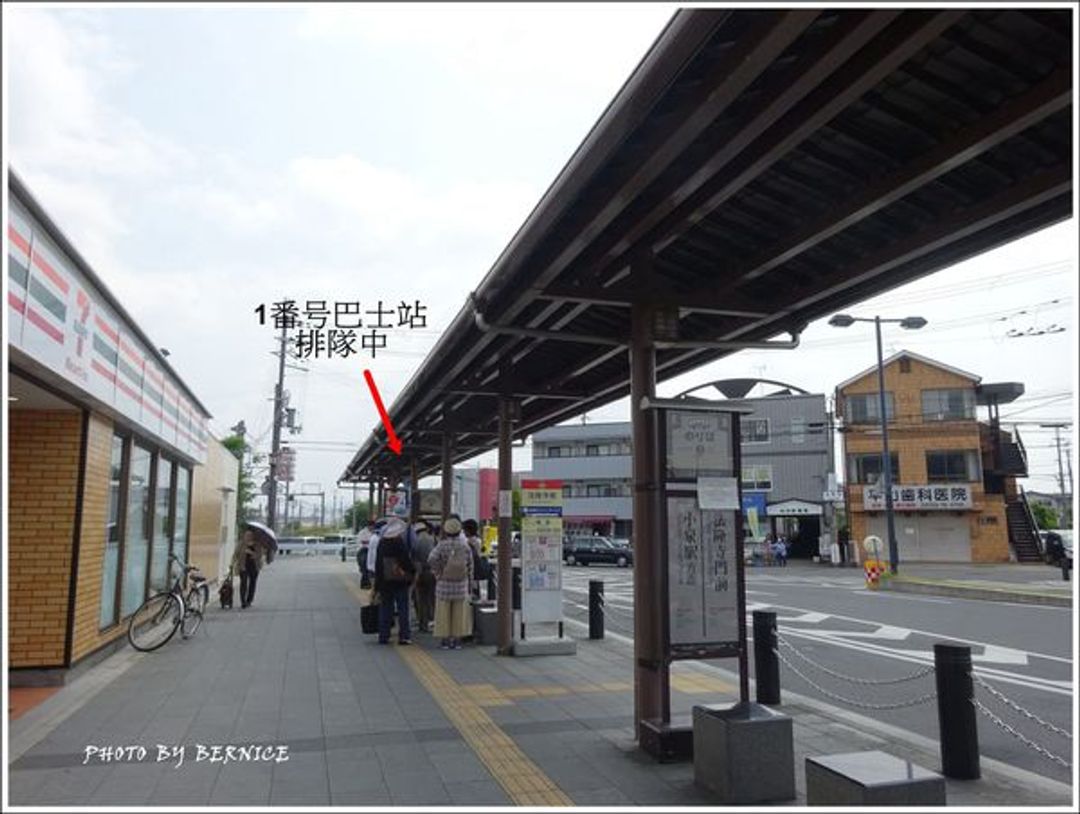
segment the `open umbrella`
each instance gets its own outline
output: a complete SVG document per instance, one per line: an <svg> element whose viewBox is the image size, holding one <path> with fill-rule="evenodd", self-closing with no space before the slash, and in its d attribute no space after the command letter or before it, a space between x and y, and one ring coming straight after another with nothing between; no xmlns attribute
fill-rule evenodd
<svg viewBox="0 0 1080 814"><path fill-rule="evenodd" d="M276 535L274 531L268 527L255 521L244 521L244 527L252 530L263 544L269 549L276 553L278 549L278 544Z"/></svg>

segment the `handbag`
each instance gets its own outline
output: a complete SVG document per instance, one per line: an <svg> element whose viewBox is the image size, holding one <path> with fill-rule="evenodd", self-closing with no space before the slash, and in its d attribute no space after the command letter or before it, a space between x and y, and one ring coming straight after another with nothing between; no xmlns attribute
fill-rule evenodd
<svg viewBox="0 0 1080 814"><path fill-rule="evenodd" d="M408 574L397 559L390 557L383 559L383 580L390 582L401 582L409 580Z"/></svg>
<svg viewBox="0 0 1080 814"><path fill-rule="evenodd" d="M378 630L378 605L374 604L370 604L361 607L361 628L363 633L368 634L376 633Z"/></svg>

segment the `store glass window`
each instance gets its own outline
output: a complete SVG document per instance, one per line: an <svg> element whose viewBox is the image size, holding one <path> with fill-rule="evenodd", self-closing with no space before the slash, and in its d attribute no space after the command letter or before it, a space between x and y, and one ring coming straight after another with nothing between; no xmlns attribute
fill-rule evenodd
<svg viewBox="0 0 1080 814"><path fill-rule="evenodd" d="M753 444L764 444L769 442L770 438L770 424L769 419L743 419L741 426L742 443Z"/></svg>
<svg viewBox="0 0 1080 814"><path fill-rule="evenodd" d="M741 485L744 490L765 491L771 491L773 474L772 471L772 465L749 465L742 468L741 477Z"/></svg>
<svg viewBox="0 0 1080 814"><path fill-rule="evenodd" d="M102 576L99 621L100 627L105 628L117 623L118 619L117 596L117 582L120 563L121 527L121 505L124 447L124 438L115 434L112 439L107 513L105 535L105 549Z"/></svg>
<svg viewBox="0 0 1080 814"><path fill-rule="evenodd" d="M191 472L187 467L177 466L176 478L175 521L173 531L173 553L185 563L188 559L188 532Z"/></svg>
<svg viewBox="0 0 1080 814"><path fill-rule="evenodd" d="M880 453L849 455L847 469L849 482L863 484L876 484L881 480L882 472L881 461L882 457ZM890 471L892 483L898 483L900 479L897 453L890 453Z"/></svg>
<svg viewBox="0 0 1080 814"><path fill-rule="evenodd" d="M975 395L972 389L943 389L923 390L921 394L922 400L922 412L924 421L938 421L969 420L975 418Z"/></svg>
<svg viewBox="0 0 1080 814"><path fill-rule="evenodd" d="M845 397L845 416L849 424L859 424L880 423L881 419L880 412L880 394L876 393L849 395ZM886 421L893 422L895 417L893 392L885 392Z"/></svg>
<svg viewBox="0 0 1080 814"><path fill-rule="evenodd" d="M123 570L123 580L121 606L121 615L126 616L135 611L146 598L147 572L150 538L151 496L150 492L152 452L134 443L131 448L124 535Z"/></svg>
<svg viewBox="0 0 1080 814"><path fill-rule="evenodd" d="M797 416L791 419L791 444L802 444L805 442L806 428L806 418Z"/></svg>
<svg viewBox="0 0 1080 814"><path fill-rule="evenodd" d="M172 476L173 468L172 462L159 456L157 466L157 476L155 488L151 566L151 591L167 590L169 582L169 559L171 519Z"/></svg>
<svg viewBox="0 0 1080 814"><path fill-rule="evenodd" d="M927 476L929 482L976 482L980 480L979 452L972 450L953 450L951 451L930 451L926 453Z"/></svg>

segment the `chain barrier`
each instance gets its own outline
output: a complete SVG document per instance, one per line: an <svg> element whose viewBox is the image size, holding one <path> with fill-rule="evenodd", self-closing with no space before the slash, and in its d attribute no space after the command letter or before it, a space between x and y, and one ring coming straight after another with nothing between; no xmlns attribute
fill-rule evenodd
<svg viewBox="0 0 1080 814"><path fill-rule="evenodd" d="M831 692L808 677L784 657L780 651L777 649L773 651L777 658L795 674L812 687L827 697L854 707L870 710L892 710L917 706L935 700L937 696L936 691L908 700L892 704L873 704L844 697Z"/></svg>
<svg viewBox="0 0 1080 814"><path fill-rule="evenodd" d="M1027 738L996 715L978 700L973 698L972 702L978 711L986 717L994 724L1008 734L1012 736L1042 756L1062 766L1067 769L1071 769L1072 764L1053 754L1043 747Z"/></svg>
<svg viewBox="0 0 1080 814"><path fill-rule="evenodd" d="M990 694L1026 718L1033 721L1044 728L1070 741L1073 737L1071 733L1048 722L1020 706L997 690L973 672L972 677L976 684L987 690Z"/></svg>
<svg viewBox="0 0 1080 814"><path fill-rule="evenodd" d="M918 679L931 674L935 671L935 666L931 664L924 668L907 676L894 679L883 679L879 680L858 678L841 674L823 665L816 663L778 633L777 640L781 645L786 647L801 659L813 667L831 676L857 685L870 686L881 686L898 684Z"/></svg>

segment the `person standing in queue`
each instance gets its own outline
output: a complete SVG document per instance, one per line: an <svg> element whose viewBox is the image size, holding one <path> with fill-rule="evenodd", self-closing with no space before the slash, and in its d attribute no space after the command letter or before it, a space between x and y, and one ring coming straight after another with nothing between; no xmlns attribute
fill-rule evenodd
<svg viewBox="0 0 1080 814"><path fill-rule="evenodd" d="M435 539L430 531L426 521L420 520L413 527L416 537L412 550L413 560L416 567L416 581L413 587L413 597L415 606L418 631L428 634L434 616L435 594L435 579L428 560L435 546Z"/></svg>
<svg viewBox="0 0 1080 814"><path fill-rule="evenodd" d="M406 538L409 526L397 516L387 521L379 537L374 573L375 590L379 597L379 644L389 644L392 619L396 610L398 622L398 644L403 645L412 644L409 617L409 594L416 570Z"/></svg>
<svg viewBox="0 0 1080 814"><path fill-rule="evenodd" d="M443 537L430 555L429 561L436 580L435 633L441 640L441 649L461 649L461 639L472 634L471 606L468 598L472 576L472 549L462 538L462 526L460 520L451 516L443 526Z"/></svg>

